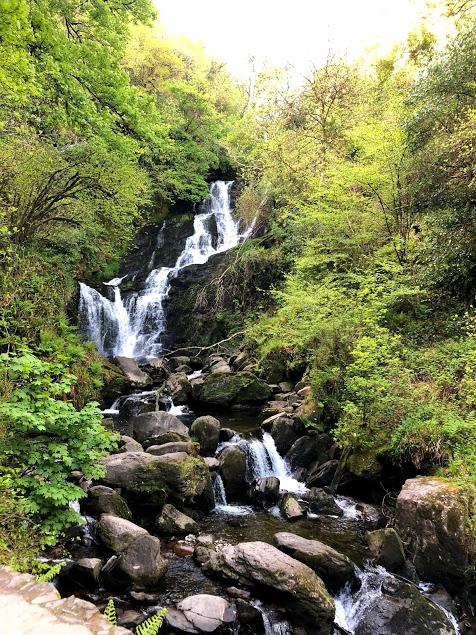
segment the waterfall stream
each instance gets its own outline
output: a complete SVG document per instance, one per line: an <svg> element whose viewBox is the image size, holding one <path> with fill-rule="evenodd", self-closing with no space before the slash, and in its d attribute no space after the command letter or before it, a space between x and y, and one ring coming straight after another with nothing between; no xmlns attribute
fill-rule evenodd
<svg viewBox="0 0 476 635"><path fill-rule="evenodd" d="M133 293L125 299L121 293L121 285L125 279L134 278L137 272L114 278L103 285L112 289L113 299L109 298L83 283L80 283L80 302L79 307L81 330L85 340L96 342L98 349L106 355L133 357L143 362L158 355L161 349L161 338L166 328L166 323L163 304L169 293L171 280L176 277L181 269L191 264L204 264L212 255L226 251L247 239L253 228L253 222L246 231L240 233L240 221L233 218L230 207L230 189L233 182L216 181L210 185L210 199L202 204L203 212L195 215L194 222L194 233L188 237L184 248L178 257L174 267L163 267L150 270L145 282L145 288L139 293ZM147 271L154 263L155 251L146 263ZM157 238L157 249L163 242L163 227ZM216 241L213 230L216 226Z"/></svg>

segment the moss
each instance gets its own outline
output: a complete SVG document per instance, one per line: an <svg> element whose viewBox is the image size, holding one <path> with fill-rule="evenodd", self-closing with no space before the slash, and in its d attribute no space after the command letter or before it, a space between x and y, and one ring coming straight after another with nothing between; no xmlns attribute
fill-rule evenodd
<svg viewBox="0 0 476 635"><path fill-rule="evenodd" d="M200 400L208 404L224 407L240 403L252 404L265 402L271 396L272 392L271 388L264 382L251 373L247 372L240 372L236 373L213 373L207 376L202 387Z"/></svg>

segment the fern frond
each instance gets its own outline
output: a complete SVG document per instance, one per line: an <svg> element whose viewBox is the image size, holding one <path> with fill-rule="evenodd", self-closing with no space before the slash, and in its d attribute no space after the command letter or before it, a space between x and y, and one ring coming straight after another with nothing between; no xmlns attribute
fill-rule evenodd
<svg viewBox="0 0 476 635"><path fill-rule="evenodd" d="M117 621L116 612L114 604L112 597L108 602L107 606L106 606L104 611L104 615L107 619L113 626L117 626Z"/></svg>
<svg viewBox="0 0 476 635"><path fill-rule="evenodd" d="M162 625L164 618L167 612L167 608L163 608L158 612L154 615L148 618L136 628L136 635L157 635L158 631Z"/></svg>
<svg viewBox="0 0 476 635"><path fill-rule="evenodd" d="M51 582L60 572L62 567L66 565L66 562L61 562L52 566L49 570L42 574L37 575L35 578L36 582Z"/></svg>

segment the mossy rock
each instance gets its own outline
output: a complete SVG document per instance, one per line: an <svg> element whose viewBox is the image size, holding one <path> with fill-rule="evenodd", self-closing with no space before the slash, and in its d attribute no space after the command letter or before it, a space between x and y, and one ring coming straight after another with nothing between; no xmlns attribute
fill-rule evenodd
<svg viewBox="0 0 476 635"><path fill-rule="evenodd" d="M233 373L212 373L206 377L200 391L199 401L206 404L221 407L227 407L238 404L257 404L262 403L268 400L272 393L270 386L250 372L243 372Z"/></svg>
<svg viewBox="0 0 476 635"><path fill-rule="evenodd" d="M370 450L357 450L348 458L346 466L350 473L357 477L369 480L377 480L381 476L383 468L382 462L377 458L378 454L374 448Z"/></svg>

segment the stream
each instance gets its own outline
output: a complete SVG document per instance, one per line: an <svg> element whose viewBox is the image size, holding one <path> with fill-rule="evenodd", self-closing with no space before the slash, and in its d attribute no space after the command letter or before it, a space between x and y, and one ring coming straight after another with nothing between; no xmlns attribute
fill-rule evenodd
<svg viewBox="0 0 476 635"><path fill-rule="evenodd" d="M173 267L152 268L156 259L156 252L142 254L146 273L140 289L131 291L126 286L139 272L128 273L103 284L99 290L80 282L80 330L85 340L95 341L103 355L134 358L141 364L161 355L167 325L163 306L170 289L171 280L179 276L182 269L192 264L204 264L211 256L228 250L250 237L254 226L243 227L241 222L233 218L230 202L231 182L218 181L210 185L210 200L198 206L193 223L193 234L189 236ZM221 477L216 473L213 478L215 508L200 518L199 533L213 536L216 544L234 544L258 540L273 544L274 533L286 531L313 540L319 540L347 556L356 564L360 588L346 586L333 596L336 606L335 635L357 632L364 608L375 605L382 593L382 586L391 574L369 562L369 553L365 537L366 532L386 525L379 508L341 496L335 498L343 513L340 517L309 514L291 523L283 519L278 506L256 507L244 495L227 496ZM206 593L234 600L226 585L206 576L191 554L196 539L193 535L179 538L161 539L163 556L167 563L166 571L145 602L104 588L92 590L74 588L67 576L60 584L60 592L73 592L103 607L108 598L113 594L118 611L132 610L145 616L191 595ZM282 491L295 493L298 498L307 492L305 484L294 478L289 465L277 451L272 436L261 429L262 418L234 412L214 413L211 409L207 414L218 417L222 428L231 428L236 435L219 445L217 454L227 445L236 445L246 452L246 481L251 484L256 478L277 477ZM131 421L135 415L151 410L156 398L156 390L150 389L119 397L104 410L103 416L113 418L115 431L132 437ZM275 604L273 598L251 589L250 603L263 615L263 630L254 633L283 635L295 632L284 616L282 605ZM87 518L81 541L72 551L73 558L106 557L96 539L97 519ZM187 405L175 406L171 398L161 398L161 407L189 426L197 416ZM154 248L159 249L164 237L160 230ZM133 519L140 523L150 530L150 519ZM430 598L432 589L423 586L420 591ZM454 633L460 633L455 618L451 615ZM198 378L201 370L188 374L189 379Z"/></svg>

